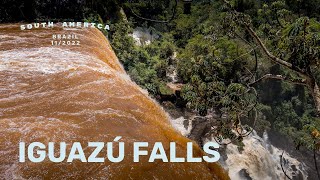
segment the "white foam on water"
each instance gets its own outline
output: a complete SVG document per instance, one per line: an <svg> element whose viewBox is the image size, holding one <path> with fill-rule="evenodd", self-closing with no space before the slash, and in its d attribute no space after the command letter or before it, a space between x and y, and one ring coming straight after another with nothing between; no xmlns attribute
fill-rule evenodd
<svg viewBox="0 0 320 180"><path fill-rule="evenodd" d="M171 117L171 121L170 121L173 127L183 135L185 136L189 134L191 130L191 126L190 125L186 128L185 129L184 122L186 119L182 116L176 119L172 119Z"/></svg>
<svg viewBox="0 0 320 180"><path fill-rule="evenodd" d="M39 72L47 74L50 74L65 71L76 69L80 67L83 67L107 74L110 74L110 69L107 64L97 58L93 57L93 56L78 52L69 50L65 50L60 48L46 47L40 47L42 48L22 49L12 50L6 51L2 51L0 55L1 62L0 63L0 71L4 71L29 72Z"/></svg>
<svg viewBox="0 0 320 180"><path fill-rule="evenodd" d="M243 139L244 148L242 152L239 151L237 146L233 144L227 145L226 151L227 157L226 164L225 168L228 169L230 178L233 180L246 180L247 178L241 175L240 171L244 169L253 180L285 180L286 177L281 168L280 161L280 157L283 151L275 147L268 142L267 134L265 133L263 138L259 137L255 131ZM301 177L305 180L308 177L305 169L305 165L296 159L291 157L288 153L284 153L283 157L286 162L283 167L287 175L292 178L294 176ZM293 166L298 170L293 170Z"/></svg>
<svg viewBox="0 0 320 180"><path fill-rule="evenodd" d="M222 160L221 165L228 171L229 177L233 180L248 180L248 177L242 176L244 175L239 172L244 169L253 180L287 180L287 179L281 168L280 162L280 158L283 152L283 150L275 147L269 142L267 133L265 132L262 138L258 136L254 130L251 134L243 139L244 149L240 152L237 145L232 144L228 144L226 148L227 160ZM283 167L287 175L291 178L294 176L298 177L298 179L307 180L308 177L305 165L294 158L289 154L285 152L283 156L284 162ZM171 119L172 125L185 136L189 134L191 129L190 122L188 127L186 129L184 125L185 117L180 117L176 119ZM206 142L210 141L215 142L214 138L210 139L205 139L205 143Z"/></svg>

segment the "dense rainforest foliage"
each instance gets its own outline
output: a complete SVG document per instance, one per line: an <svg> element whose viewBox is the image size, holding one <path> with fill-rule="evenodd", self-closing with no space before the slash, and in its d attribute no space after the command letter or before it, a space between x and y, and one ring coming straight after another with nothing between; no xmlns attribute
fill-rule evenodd
<svg viewBox="0 0 320 180"><path fill-rule="evenodd" d="M319 92L316 88L320 82L319 60L320 30L319 16L318 12L319 8L316 1L263 1L237 0L233 1L193 1L190 13L185 11L185 4L179 1L174 11L175 2L163 3L159 1L153 1L142 3L125 3L121 6L127 14L127 21L121 21L115 24L117 28L110 38L119 58L135 81L155 96L170 92L165 85L168 81L165 75L166 68L172 63L176 66L180 81L183 85L181 96L187 103L187 107L196 111L203 116L209 113L214 113L222 117L221 128L216 129L215 135L222 139L228 138L235 141L240 141L252 127L261 132L271 128L292 138L296 144L296 148L303 146L313 149L319 149L320 128L319 109ZM137 26L151 27L160 38L145 46L136 46L128 34L132 34L132 28ZM159 23L154 21L169 21L173 13L175 17L167 23ZM172 58L176 51L178 57ZM230 129L237 129L236 133ZM149 20L142 19L147 16Z"/></svg>
<svg viewBox="0 0 320 180"><path fill-rule="evenodd" d="M50 20L60 21L66 19L96 21L110 23L112 29L106 33L119 59L134 81L155 97L174 94L167 84L169 80L166 74L168 67L172 65L177 68L179 81L183 86L180 94L186 107L197 112L203 116L212 113L218 114L221 118L220 124L222 128L217 129L213 133L221 139L229 139L239 141L251 131L251 127L261 132L271 128L284 134L293 139L297 148L304 145L310 149L319 149L320 129L320 93L319 89L320 79L320 22L320 0L311 1L303 0L193 0L191 4L173 0L127 1L120 0L98 1L46 1L32 0L28 1L8 0L2 0L0 4L0 22L17 22L24 21L28 22ZM131 35L135 27L144 27L150 29L158 38L148 45L137 46Z"/></svg>

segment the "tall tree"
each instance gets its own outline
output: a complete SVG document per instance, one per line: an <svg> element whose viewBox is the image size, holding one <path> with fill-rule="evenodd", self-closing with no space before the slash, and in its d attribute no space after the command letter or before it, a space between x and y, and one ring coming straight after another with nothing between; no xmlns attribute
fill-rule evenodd
<svg viewBox="0 0 320 180"><path fill-rule="evenodd" d="M319 59L320 55L320 23L315 19L311 19L307 17L302 17L298 18L292 15L290 19L287 19L287 17L276 14L273 19L269 17L265 17L266 23L264 26L257 31L253 25L252 21L253 21L249 14L244 13L237 11L236 5L235 1L224 1L230 10L228 16L238 30L251 37L262 52L273 62L295 73L295 77L290 77L282 75L266 74L254 82L253 81L250 85L254 84L265 79L275 79L292 83L306 86L313 98L315 107L316 116L320 116L320 94L319 83L316 78L316 73L320 67ZM276 9L276 12L286 12L284 6L284 2L276 1L269 6L264 4L263 8L270 10L271 8ZM276 29L275 34L271 32L272 28ZM262 35L258 36L258 31ZM236 31L234 26L232 29ZM272 46L276 46L276 48L272 48Z"/></svg>

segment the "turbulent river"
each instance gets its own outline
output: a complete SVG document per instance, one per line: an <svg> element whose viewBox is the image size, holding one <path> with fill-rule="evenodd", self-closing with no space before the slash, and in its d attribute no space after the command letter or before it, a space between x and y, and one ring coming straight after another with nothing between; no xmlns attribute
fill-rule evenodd
<svg viewBox="0 0 320 180"><path fill-rule="evenodd" d="M148 97L148 94L133 83L123 69L107 40L101 32L96 29L64 29L56 27L52 29L37 29L21 31L18 25L6 25L0 25L0 145L0 179L99 179L191 179L228 179L223 170L216 163L164 163L160 162L148 163L148 159L143 157L139 163L133 163L131 148L133 142L144 141L151 143L162 142L166 152L169 152L169 142L177 142L177 156L186 156L186 142L191 140L184 137L171 126L167 115L158 104ZM65 142L69 145L73 142L80 142L85 145L89 142L111 142L117 136L122 136L121 142L125 142L125 159L120 163L82 163L78 161L57 163L46 161L39 163L26 162L18 163L18 145L20 141L28 143L33 142L41 142L45 144L49 142ZM76 34L81 42L81 46L51 46L52 34ZM204 152L196 145L193 156L202 156ZM86 154L90 153L88 148L83 148ZM71 148L67 144L67 149Z"/></svg>
<svg viewBox="0 0 320 180"><path fill-rule="evenodd" d="M286 152L272 145L269 140L268 135L266 131L261 138L254 130L251 134L243 139L243 150L236 145L232 144L228 144L221 153L224 154L220 160L220 162L223 166L228 172L229 176L232 180L284 180L288 179L286 175L290 177L290 179L295 180L304 180L308 179L307 167L304 163L299 161ZM182 134L187 135L189 134L192 126L192 121L186 122L187 120L183 117L181 117L176 119L172 119L173 124ZM214 137L209 139L203 139L203 141L214 141ZM281 161L282 163L282 168L281 165ZM286 174L285 176L284 171Z"/></svg>

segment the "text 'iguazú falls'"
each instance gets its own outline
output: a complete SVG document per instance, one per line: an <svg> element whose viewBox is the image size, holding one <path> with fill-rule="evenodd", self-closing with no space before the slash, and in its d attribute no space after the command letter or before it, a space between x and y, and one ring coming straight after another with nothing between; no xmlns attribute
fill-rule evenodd
<svg viewBox="0 0 320 180"><path fill-rule="evenodd" d="M82 162L104 162L107 160L114 163L123 161L125 157L125 142L120 142L121 136L117 136L113 142L88 142L84 149L80 142L74 142L70 144L63 142L59 142L59 148L55 147L55 142L50 142L46 145L40 142L33 142L28 145L24 142L19 142L19 162L25 162L28 160L36 163L45 161L47 157L49 161L57 163L62 162L72 162L75 160L79 160ZM155 160L159 160L165 162L217 162L221 156L215 149L219 148L219 144L215 142L208 142L204 144L203 149L206 155L199 157L194 157L194 148L193 142L187 142L185 157L178 157L176 151L176 142L170 142L170 149L168 154L161 142L156 142L151 145L147 142L134 142L132 151L133 153L133 162L140 162L140 156L148 156L148 162L154 162ZM86 156L84 151L91 148L90 155ZM71 145L71 149L67 152L67 146ZM101 153L104 149L106 153ZM148 148L152 150L149 153ZM58 157L56 152L59 152Z"/></svg>

